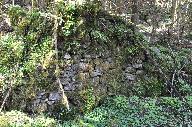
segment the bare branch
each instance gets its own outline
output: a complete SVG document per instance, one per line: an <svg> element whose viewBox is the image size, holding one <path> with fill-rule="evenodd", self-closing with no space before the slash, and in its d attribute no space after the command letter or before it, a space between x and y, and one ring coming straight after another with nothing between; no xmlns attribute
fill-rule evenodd
<svg viewBox="0 0 192 127"><path fill-rule="evenodd" d="M56 72L57 82L59 85L59 90L61 91L62 95L62 102L66 107L69 111L69 105L67 97L64 92L64 90L62 84L61 84L58 71L59 71L59 67L58 62L59 58L58 53L58 45L57 41L58 33L57 35L58 27L58 19L56 18L54 20L54 27L53 36L53 40L55 48L56 63ZM57 13L56 10L54 10L55 12L56 17L57 17ZM54 4L56 5L56 0ZM55 9L55 5L54 8Z"/></svg>

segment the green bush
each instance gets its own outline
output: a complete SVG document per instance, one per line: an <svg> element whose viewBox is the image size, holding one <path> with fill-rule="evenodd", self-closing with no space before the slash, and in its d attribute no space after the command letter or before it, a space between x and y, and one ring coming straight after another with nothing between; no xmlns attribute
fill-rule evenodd
<svg viewBox="0 0 192 127"><path fill-rule="evenodd" d="M154 45L150 45L146 44L146 50L148 50L147 60L144 64L144 68L147 76L149 78L142 78L145 80L142 80L143 84L144 85L140 85L141 83L138 85L142 87L136 87L142 89L150 88L153 94L161 95L165 95L170 94L169 89L170 89L168 85L173 84L179 93L183 96L191 95L192 88L190 84L191 79L189 77L191 74L191 58L192 50L190 49L183 48L179 50L175 49L174 46L160 45L156 44ZM171 94L175 94L174 90Z"/></svg>
<svg viewBox="0 0 192 127"><path fill-rule="evenodd" d="M35 118L31 118L24 113L23 113L19 111L9 111L11 112L7 112L0 115L0 127L56 127L56 122L54 119L43 117L45 116L39 116Z"/></svg>
<svg viewBox="0 0 192 127"><path fill-rule="evenodd" d="M55 61L53 60L54 52L52 49L51 44L52 43L51 38L47 37L48 38L42 38L41 44L33 44L29 47L27 47L27 45L23 38L21 36L17 36L13 34L7 34L0 39L0 75L4 77L4 81L1 81L0 90L4 95L11 86L13 91L12 96L14 108L19 108L22 100L31 99L34 95L37 89L35 88L48 88L52 82L51 80L47 78L48 76L47 67L51 70L50 65ZM14 94L14 89L16 89L22 91L18 94ZM38 66L43 69L39 70L38 71ZM12 107L11 103L9 106Z"/></svg>

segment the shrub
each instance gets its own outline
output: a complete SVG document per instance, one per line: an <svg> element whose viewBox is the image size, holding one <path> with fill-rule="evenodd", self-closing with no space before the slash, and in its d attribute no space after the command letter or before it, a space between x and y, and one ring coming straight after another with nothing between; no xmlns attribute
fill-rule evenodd
<svg viewBox="0 0 192 127"><path fill-rule="evenodd" d="M35 118L31 118L24 113L23 113L19 111L11 111L9 112L8 112L1 114L0 119L0 126L3 127L56 127L56 122L54 119L43 117L45 116L39 116Z"/></svg>

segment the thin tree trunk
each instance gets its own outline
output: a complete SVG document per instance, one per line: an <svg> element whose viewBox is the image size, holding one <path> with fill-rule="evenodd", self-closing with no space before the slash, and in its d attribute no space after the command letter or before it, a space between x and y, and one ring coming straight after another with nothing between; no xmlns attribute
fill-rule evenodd
<svg viewBox="0 0 192 127"><path fill-rule="evenodd" d="M138 0L132 0L132 14L131 21L136 25L137 25L139 20L138 13Z"/></svg>
<svg viewBox="0 0 192 127"><path fill-rule="evenodd" d="M108 10L107 9L108 5L107 7L108 1L106 0L104 2L104 10Z"/></svg>
<svg viewBox="0 0 192 127"><path fill-rule="evenodd" d="M172 24L173 26L177 17L176 11L177 7L177 0L172 0L172 4L171 15Z"/></svg>
<svg viewBox="0 0 192 127"><path fill-rule="evenodd" d="M151 36L149 40L152 44L153 43L155 42L156 30L158 26L158 18L159 16L154 12L156 12L155 8L157 5L157 1L155 0L156 1L151 1L152 8L154 9L152 13L151 19L152 21L152 27Z"/></svg>
<svg viewBox="0 0 192 127"><path fill-rule="evenodd" d="M3 0L0 0L0 14L3 14L2 8L3 4ZM1 40L2 32L2 31L0 31L0 38Z"/></svg>
<svg viewBox="0 0 192 127"><path fill-rule="evenodd" d="M117 5L117 14L121 14L122 12L123 5L123 1L122 0L118 0Z"/></svg>
<svg viewBox="0 0 192 127"><path fill-rule="evenodd" d="M58 1L59 0L55 0L54 3L54 12L56 16L54 20L54 27L53 36L53 40L55 48L56 64L56 72L55 70L58 86L59 84L59 89L62 94L62 102L66 107L69 111L69 105L67 97L65 94L63 87L60 81L59 74L59 67L58 62L59 62L58 47L57 39L58 35L57 33L58 31L58 21L56 9L56 5Z"/></svg>
<svg viewBox="0 0 192 127"><path fill-rule="evenodd" d="M31 1L32 11L34 7L34 0L31 0Z"/></svg>
<svg viewBox="0 0 192 127"><path fill-rule="evenodd" d="M176 18L177 18L175 22L178 23L176 25L178 30L177 33L177 39L178 43L180 43L182 34L183 34L183 31L186 25L185 22L185 17L186 17L185 13L182 13L182 9L180 9L181 3L182 5L181 0L178 0L177 7L179 7L178 12L176 15L177 15Z"/></svg>
<svg viewBox="0 0 192 127"><path fill-rule="evenodd" d="M14 85L15 85L16 81L16 77L15 76L11 76L9 81L10 83L8 86L8 90L6 94L0 107L0 113L1 113L10 95ZM14 68L13 74L17 74L18 70L18 64L12 68Z"/></svg>
<svg viewBox="0 0 192 127"><path fill-rule="evenodd" d="M1 113L7 100L10 95L12 88L12 82L5 97L3 100L3 101L0 107L0 113Z"/></svg>

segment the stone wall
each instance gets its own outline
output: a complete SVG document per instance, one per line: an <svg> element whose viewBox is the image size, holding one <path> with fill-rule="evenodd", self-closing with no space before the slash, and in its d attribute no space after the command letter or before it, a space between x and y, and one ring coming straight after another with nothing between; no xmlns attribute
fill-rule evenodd
<svg viewBox="0 0 192 127"><path fill-rule="evenodd" d="M129 86L133 85L144 73L143 66L143 62L144 58L142 53L133 59L129 57L126 62L122 62L118 54L114 55L114 53L108 51L104 53L92 53L81 55L73 55L65 54L63 58L65 62L65 66L64 66L60 76L61 82L69 100L70 105L74 105L79 107L83 106L84 101L82 99L81 93L90 87L93 88L94 96L101 97L97 101L109 95L120 94L124 94L129 95ZM61 98L61 94L55 91L47 92L43 91L38 94L36 98L33 102L33 107L34 111L41 110L51 110L46 107L54 107L53 105L58 103ZM97 103L99 102L94 102Z"/></svg>

